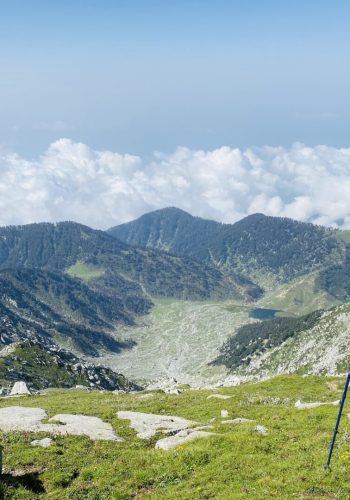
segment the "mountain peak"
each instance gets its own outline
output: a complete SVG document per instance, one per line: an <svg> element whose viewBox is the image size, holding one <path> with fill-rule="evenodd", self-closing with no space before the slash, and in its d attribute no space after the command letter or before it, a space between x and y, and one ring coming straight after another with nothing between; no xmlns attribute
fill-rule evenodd
<svg viewBox="0 0 350 500"><path fill-rule="evenodd" d="M190 218L194 218L191 214L179 208L175 207L166 207L145 213L136 220L153 217L154 218L165 218L174 217L181 218L179 217Z"/></svg>
<svg viewBox="0 0 350 500"><path fill-rule="evenodd" d="M236 222L237 223L239 223L243 221L250 221L265 220L269 218L274 218L258 212L259 213L256 213L250 214Z"/></svg>

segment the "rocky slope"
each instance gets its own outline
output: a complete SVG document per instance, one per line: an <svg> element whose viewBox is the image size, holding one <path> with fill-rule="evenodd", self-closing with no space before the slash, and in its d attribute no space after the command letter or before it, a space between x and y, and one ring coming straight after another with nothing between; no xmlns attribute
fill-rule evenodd
<svg viewBox="0 0 350 500"><path fill-rule="evenodd" d="M238 330L238 337L233 337L222 349L222 353L217 362L225 364L231 371L231 375L226 379L225 383L232 383L249 378L262 378L269 377L284 373L294 373L322 375L333 375L348 372L350 367L350 304L347 303L327 311L319 311L300 318L294 318L294 325L289 317L289 326L281 318L268 321L264 325L258 324L245 326ZM245 350L239 343L239 338L245 342ZM250 337L243 338L246 333L251 333ZM250 332L245 331L250 328Z"/></svg>
<svg viewBox="0 0 350 500"><path fill-rule="evenodd" d="M276 347L280 346L286 341L291 338L295 338L299 334L312 328L316 325L324 313L321 311L316 311L307 315L299 317L278 317L270 320L243 325L238 329L237 333L226 342L221 349L221 354L213 364L223 364L228 368L232 370L250 364L252 359Z"/></svg>
<svg viewBox="0 0 350 500"><path fill-rule="evenodd" d="M35 340L11 344L0 350L0 384L5 392L17 381L24 380L31 389L37 390L51 387L60 388L68 388L81 385L91 389L122 390L137 390L141 388L131 382L122 375L102 366L89 363L82 361L68 351L62 349L52 343L42 343Z"/></svg>
<svg viewBox="0 0 350 500"><path fill-rule="evenodd" d="M130 310L123 309L123 303L119 303L117 299L99 290L92 290L81 281L62 274L39 270L18 269L14 270L0 271L0 346L24 340L59 341L78 352L94 356L98 355L99 349L117 352L124 348L132 347L130 343L118 341L111 333L117 324L123 321L130 324ZM149 307L149 301L144 303Z"/></svg>

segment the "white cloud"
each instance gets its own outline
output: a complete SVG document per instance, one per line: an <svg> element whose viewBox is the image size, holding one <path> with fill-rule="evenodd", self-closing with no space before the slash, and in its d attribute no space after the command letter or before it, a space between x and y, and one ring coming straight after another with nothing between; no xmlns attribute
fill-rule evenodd
<svg viewBox="0 0 350 500"><path fill-rule="evenodd" d="M152 161L146 163L138 156L120 154L109 151L94 151L86 145L66 139L60 139L52 144L44 154L36 160L29 161L15 154L0 153L0 225L21 224L37 221L74 220L95 227L105 228L134 218L145 212L168 206L177 206L193 214L226 222L234 222L251 213L259 212L275 216L285 216L326 225L350 228L350 149L339 149L323 146L311 148L298 143L287 149L280 147L266 147L244 151L223 147L212 151L192 150L181 147L171 154L155 153Z"/></svg>

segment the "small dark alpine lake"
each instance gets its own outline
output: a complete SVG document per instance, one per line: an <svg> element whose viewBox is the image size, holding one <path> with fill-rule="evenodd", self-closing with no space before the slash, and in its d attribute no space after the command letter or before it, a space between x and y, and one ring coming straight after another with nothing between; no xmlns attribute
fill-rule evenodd
<svg viewBox="0 0 350 500"><path fill-rule="evenodd" d="M272 309L256 308L254 309L253 309L249 312L249 316L252 318L262 320L267 320L275 318L277 313L280 311L278 310Z"/></svg>

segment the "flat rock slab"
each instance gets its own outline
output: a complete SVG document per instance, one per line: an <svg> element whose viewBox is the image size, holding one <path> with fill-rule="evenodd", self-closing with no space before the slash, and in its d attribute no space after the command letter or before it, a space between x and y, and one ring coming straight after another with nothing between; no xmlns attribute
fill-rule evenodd
<svg viewBox="0 0 350 500"><path fill-rule="evenodd" d="M156 449L161 449L167 451L182 445L190 441L200 438L207 438L216 434L212 432L208 432L197 430L183 430L172 436L158 440L155 446Z"/></svg>
<svg viewBox="0 0 350 500"><path fill-rule="evenodd" d="M232 396L219 394L212 394L207 397L207 399L212 399L214 398L224 400L232 398Z"/></svg>
<svg viewBox="0 0 350 500"><path fill-rule="evenodd" d="M61 434L63 435L67 434L76 435L85 435L94 440L103 440L122 441L122 439L115 434L111 425L102 421L101 418L90 416L67 414L57 414L48 421L55 421L65 425L58 425Z"/></svg>
<svg viewBox="0 0 350 500"><path fill-rule="evenodd" d="M47 415L46 411L40 408L33 408L17 406L4 407L0 409L0 430L5 431L40 432L46 432L57 435L84 435L93 440L105 440L122 441L122 439L114 433L111 425L96 417L80 415L62 414L56 415L50 419L50 422L60 422L65 425L54 423L42 423L42 420L47 419Z"/></svg>
<svg viewBox="0 0 350 500"><path fill-rule="evenodd" d="M183 417L161 415L127 411L119 411L117 414L118 418L123 419L130 420L131 427L137 432L137 436L142 439L148 439L154 436L158 431L178 431L186 429L196 423L196 422L182 418Z"/></svg>
<svg viewBox="0 0 350 500"><path fill-rule="evenodd" d="M40 432L44 429L50 431L51 427L41 423L41 421L47 418L47 414L42 408L33 408L18 406L10 406L0 409L0 429L3 431L21 431Z"/></svg>
<svg viewBox="0 0 350 500"><path fill-rule="evenodd" d="M338 406L340 402L339 400L331 402L320 402L304 403L299 400L295 402L295 408L300 409L311 409L326 405L329 405Z"/></svg>

